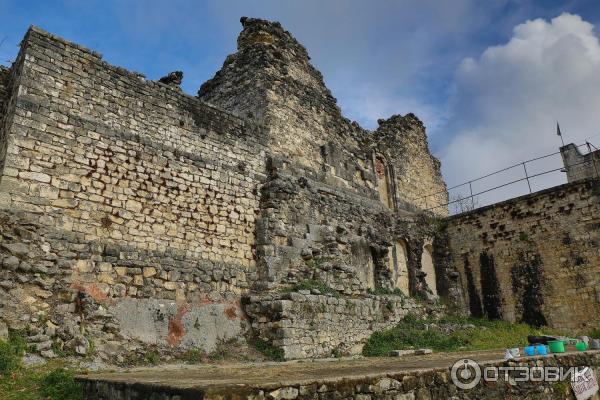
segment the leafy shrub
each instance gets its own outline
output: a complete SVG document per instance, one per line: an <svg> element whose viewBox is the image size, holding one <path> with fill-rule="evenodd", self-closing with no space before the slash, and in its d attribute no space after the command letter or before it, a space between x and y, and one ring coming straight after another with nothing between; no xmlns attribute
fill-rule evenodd
<svg viewBox="0 0 600 400"><path fill-rule="evenodd" d="M142 359L142 363L148 365L155 365L159 364L160 360L160 356L157 352L153 351L149 351L147 352L146 352Z"/></svg>
<svg viewBox="0 0 600 400"><path fill-rule="evenodd" d="M284 353L283 349L279 347L273 345L261 339L256 339L254 343L256 349L265 356L268 360L275 361L285 361Z"/></svg>
<svg viewBox="0 0 600 400"><path fill-rule="evenodd" d="M342 353L340 349L338 348L334 348L331 352L331 356L334 358L340 358L342 357Z"/></svg>
<svg viewBox="0 0 600 400"><path fill-rule="evenodd" d="M42 381L39 390L43 398L47 400L83 400L83 386L79 383L75 381L73 372L62 368L58 368L48 374Z"/></svg>

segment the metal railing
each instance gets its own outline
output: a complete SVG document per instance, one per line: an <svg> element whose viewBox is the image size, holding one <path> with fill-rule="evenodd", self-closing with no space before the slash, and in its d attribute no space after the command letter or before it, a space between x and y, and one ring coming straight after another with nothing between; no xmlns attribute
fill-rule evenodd
<svg viewBox="0 0 600 400"><path fill-rule="evenodd" d="M558 166L532 173L532 168L527 168L534 163L552 157L562 154L559 150L556 152L533 158L495 171L477 178L469 180L446 189L449 194L461 190L464 192L454 196L449 196L448 202L443 204L438 204L430 207L426 206L427 210L432 211L442 207L457 206L455 212L449 212L452 214L468 211L525 194L534 192L532 184L536 179L550 174L559 172L565 173L565 167L561 159ZM518 193L514 190L504 198L497 197L490 201L484 202L486 204L480 204L478 200L483 195L498 191L500 189L516 185L521 182L526 182L527 185L524 193ZM474 190L474 183L482 184L505 172L514 171L522 170L519 174L507 179L496 183L478 190ZM422 201L426 204L434 203L427 199L444 193L446 191L438 191L417 198L416 201ZM588 152L592 152L592 148L597 148L587 141L576 146L578 149L586 145ZM588 159L571 165L567 167L573 167L590 162ZM535 190L535 191L556 185L556 183L552 184ZM564 174L560 179L566 182Z"/></svg>

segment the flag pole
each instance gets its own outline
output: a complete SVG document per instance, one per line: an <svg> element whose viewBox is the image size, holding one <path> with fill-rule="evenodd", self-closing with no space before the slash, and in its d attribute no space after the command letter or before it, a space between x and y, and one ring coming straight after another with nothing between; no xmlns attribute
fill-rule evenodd
<svg viewBox="0 0 600 400"><path fill-rule="evenodd" d="M561 138L562 146L564 147L565 145L564 140L562 136L562 134L560 130L560 127L558 121L557 122L557 135Z"/></svg>

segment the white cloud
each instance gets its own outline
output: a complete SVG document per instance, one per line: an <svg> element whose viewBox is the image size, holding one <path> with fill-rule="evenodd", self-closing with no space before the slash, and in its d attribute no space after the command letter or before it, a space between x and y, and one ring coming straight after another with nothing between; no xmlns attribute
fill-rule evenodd
<svg viewBox="0 0 600 400"><path fill-rule="evenodd" d="M452 185L533 157L558 151L560 140L556 135L556 120L560 121L565 142L579 142L600 132L600 45L591 25L576 15L565 13L549 21L539 19L527 21L515 27L512 38L505 44L487 48L478 59L466 58L460 65L455 77L455 84L449 108L450 122L445 128L453 137L442 153L443 170L447 182ZM477 183L475 191L523 176L523 167L518 167L500 177ZM481 199L485 202L524 193L528 188L525 182ZM530 173L560 167L560 157L551 157L527 166ZM535 190L565 182L562 174L556 173L535 180L532 185ZM600 137L596 137L596 144L600 145Z"/></svg>

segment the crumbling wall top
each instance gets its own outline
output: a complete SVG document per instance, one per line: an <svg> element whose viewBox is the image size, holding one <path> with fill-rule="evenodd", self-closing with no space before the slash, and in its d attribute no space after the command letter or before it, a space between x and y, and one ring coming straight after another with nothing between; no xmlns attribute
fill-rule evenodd
<svg viewBox="0 0 600 400"><path fill-rule="evenodd" d="M305 47L296 40L288 31L284 30L279 22L275 21L274 22L257 18L242 17L240 21L242 25L243 29L237 40L237 46L238 50L254 45L272 45L276 47L285 48L289 50L294 49L297 53L298 57L311 60Z"/></svg>

